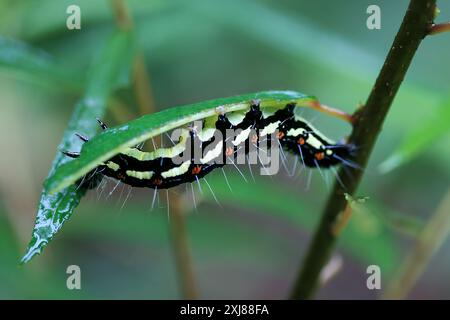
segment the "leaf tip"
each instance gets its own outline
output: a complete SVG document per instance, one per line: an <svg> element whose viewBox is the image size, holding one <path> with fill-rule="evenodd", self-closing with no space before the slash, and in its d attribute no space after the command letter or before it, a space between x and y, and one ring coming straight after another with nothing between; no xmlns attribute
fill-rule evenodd
<svg viewBox="0 0 450 320"><path fill-rule="evenodd" d="M39 242L37 241L34 243L31 241L23 257L20 259L19 266L23 266L30 261L31 261L34 256L39 255L42 251L43 246L48 242L43 241Z"/></svg>

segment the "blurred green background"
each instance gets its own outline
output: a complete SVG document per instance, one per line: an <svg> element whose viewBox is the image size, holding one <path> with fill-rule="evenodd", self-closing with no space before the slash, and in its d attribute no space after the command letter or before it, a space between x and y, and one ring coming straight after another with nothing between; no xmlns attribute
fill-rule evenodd
<svg viewBox="0 0 450 320"><path fill-rule="evenodd" d="M0 169L0 298L135 298L168 299L181 298L166 211L162 200L160 210L151 210L152 190L134 190L122 209L124 197L121 187L108 198L93 190L86 196L72 218L41 255L20 268L18 263L30 238L42 185L74 106L82 94L89 68L116 27L110 1L64 0L17 1L0 0L0 124L1 146ZM366 99L404 14L408 1L281 0L197 1L129 0L128 5L135 22L138 46L142 49L151 79L152 89L158 109L215 98L266 90L295 90L318 96L323 103L351 112ZM356 212L341 238L333 262L340 267L339 272L322 286L318 298L351 298L374 299L380 292L366 289L366 266L373 264L381 266L384 289L413 243L415 235L431 216L449 188L450 70L450 43L448 34L426 38L416 55L385 124L358 194L371 197L363 211ZM287 298L298 267L327 197L327 186L316 171L309 190L305 190L305 174L294 179L282 172L274 178L256 176L256 180L245 183L232 167L227 172L233 192L229 191L221 173L213 173L208 179L222 204L221 209L208 194L187 217L193 264L201 299ZM447 241L438 251L409 298L450 298L450 283L446 280L450 269L450 246ZM114 101L126 105L129 115L116 116L119 112L109 112L106 120L114 126L137 116L136 102L131 87L126 82L114 95ZM327 136L339 138L349 133L349 126L327 116L306 113ZM72 264L80 265L82 272L82 291L69 291L66 287L66 267ZM66 9L72 3L81 7L82 30L66 29ZM382 30L368 30L366 8L371 4L380 5L382 15ZM396 152L408 159L390 171L381 173L379 165ZM450 21L450 2L439 1L440 21ZM191 201L188 193L184 202L187 207Z"/></svg>

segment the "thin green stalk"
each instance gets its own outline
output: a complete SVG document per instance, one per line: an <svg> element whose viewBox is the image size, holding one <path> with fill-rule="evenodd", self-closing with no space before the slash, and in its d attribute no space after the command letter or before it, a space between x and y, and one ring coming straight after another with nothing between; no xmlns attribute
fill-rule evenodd
<svg viewBox="0 0 450 320"><path fill-rule="evenodd" d="M176 194L168 194L167 199L167 205L170 210L169 216L172 217L169 221L173 247L183 297L187 299L197 299L197 288L192 263L185 218L186 211L180 204L181 198ZM139 51L134 58L133 65L133 85L136 99L139 109L141 115L153 113L156 111L150 80L143 53ZM114 11L119 28L126 30L132 30L134 27L134 23L124 0L112 0L112 7Z"/></svg>
<svg viewBox="0 0 450 320"><path fill-rule="evenodd" d="M436 0L411 0L403 21L372 90L364 106L354 114L354 128L348 142L359 147L358 152L353 160L363 168L367 165L368 160L387 114L410 65L416 51L432 24L435 12ZM313 297L318 285L318 280L322 269L329 259L338 235L332 232L335 225L339 224L340 216L348 204L343 193L354 194L363 176L363 170L350 168L350 175L345 174L341 168L339 174L345 189L336 180L327 203L320 222L308 250L291 295L291 299L307 299Z"/></svg>
<svg viewBox="0 0 450 320"><path fill-rule="evenodd" d="M133 85L140 114L148 114L156 111L150 80L145 61L142 51L138 51L134 58L133 65ZM123 30L132 30L134 27L134 23L132 17L124 0L111 0L112 7L115 15L118 27Z"/></svg>

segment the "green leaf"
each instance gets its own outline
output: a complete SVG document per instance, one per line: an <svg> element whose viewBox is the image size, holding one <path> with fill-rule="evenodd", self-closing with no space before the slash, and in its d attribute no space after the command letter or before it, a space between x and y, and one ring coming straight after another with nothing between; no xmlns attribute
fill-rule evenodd
<svg viewBox="0 0 450 320"><path fill-rule="evenodd" d="M450 117L450 100L447 100L439 109L439 110L432 118L421 125L408 136L392 155L379 165L379 171L385 174L403 165L417 156L425 152L429 146L436 142L444 135L450 131L450 123L448 120Z"/></svg>
<svg viewBox="0 0 450 320"><path fill-rule="evenodd" d="M214 192L221 202L231 205L236 204L240 207L247 207L264 214L272 214L281 219L285 219L305 230L313 232L319 220L321 208L314 208L300 198L298 194L301 190L289 188L285 188L281 185L274 183L269 179L258 178L256 183L242 183L242 177L235 173L227 173L228 180L235 192L230 192L227 183L221 175L212 175L208 180L210 184L214 186ZM345 251L351 254L364 263L375 263L381 266L387 272L393 271L398 262L399 250L395 243L391 233L385 225L383 220L369 210L358 210L353 215L339 239L339 246ZM205 193L206 197L212 198L210 194Z"/></svg>
<svg viewBox="0 0 450 320"><path fill-rule="evenodd" d="M160 134L200 119L215 115L219 111L216 107L220 107L220 112L227 112L247 109L250 105L252 100L259 100L262 107L267 106L283 108L287 103L294 102L299 106L308 106L313 101L318 101L313 97L291 91L269 91L207 101L199 103L171 108L152 114L146 115L121 126L108 130L92 139L84 145L80 157L58 168L54 175L49 178L46 183L46 189L51 193L56 192L73 184L99 165L127 148L138 144Z"/></svg>
<svg viewBox="0 0 450 320"><path fill-rule="evenodd" d="M133 40L131 32L116 32L107 44L98 60L93 65L88 75L88 81L86 91L83 97L76 106L58 149L63 150L79 150L81 141L73 135L77 132L81 132L88 136L94 136L99 126L94 119L103 116L107 106L108 98L120 82L122 64L131 58L134 50L132 44ZM46 189L42 192L33 233L25 255L22 259L22 263L28 262L33 257L41 252L43 248L61 228L65 221L69 219L87 190L72 185L67 188L60 190L56 193L50 194ZM62 165L68 161L67 157L58 152L50 170L50 177Z"/></svg>
<svg viewBox="0 0 450 320"><path fill-rule="evenodd" d="M50 86L54 86L73 89L80 90L84 80L81 74L74 70L70 70L66 65L64 68L56 63L51 55L40 49L34 48L25 43L5 38L0 36L0 68L10 72L17 76L27 79L39 84L44 84Z"/></svg>

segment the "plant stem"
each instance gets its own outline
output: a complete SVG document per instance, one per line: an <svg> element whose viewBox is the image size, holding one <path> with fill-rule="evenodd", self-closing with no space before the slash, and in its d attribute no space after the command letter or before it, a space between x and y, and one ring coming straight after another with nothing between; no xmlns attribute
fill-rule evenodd
<svg viewBox="0 0 450 320"><path fill-rule="evenodd" d="M126 105L120 98L116 97L111 97L109 103L110 103L109 110L114 121L118 123L131 121L131 120L135 118L135 113L131 112L129 106Z"/></svg>
<svg viewBox="0 0 450 320"><path fill-rule="evenodd" d="M178 272L180 280L183 297L187 299L197 299L197 290L188 241L185 218L184 219L185 211L184 207L180 205L181 199L177 194L167 193L167 208L171 210L168 214L171 218L169 222L170 226L173 248ZM140 51L134 56L133 67L133 85L137 103L139 108L140 115L154 113L156 109L152 92L149 73L148 74L143 53ZM118 27L122 30L129 30L134 28L134 23L124 0L111 0L112 7L114 11ZM158 137L154 140L158 143Z"/></svg>
<svg viewBox="0 0 450 320"><path fill-rule="evenodd" d="M322 104L317 100L307 103L308 107L312 109L337 118L343 120L348 123L353 124L353 119L352 115L348 114L345 112L339 109L335 108Z"/></svg>
<svg viewBox="0 0 450 320"><path fill-rule="evenodd" d="M131 16L127 7L123 0L111 0L111 4L114 11L115 16L117 25L118 25L119 29L124 30L128 30L133 28L133 22Z"/></svg>
<svg viewBox="0 0 450 320"><path fill-rule="evenodd" d="M365 106L356 111L354 115L354 127L348 142L359 147L358 152L353 160L363 168L367 165L368 160L388 111L409 67L415 53L423 39L427 34L434 17L436 0L411 0L401 26L396 36L373 88L366 102ZM321 270L328 261L337 238L332 232L333 227L338 223L341 214L347 206L347 202L344 196L344 192L353 196L362 178L363 170L359 169L349 168L350 174L345 174L341 168L339 174L345 189L336 180L327 203L320 222L307 252L292 293L291 298L296 299L305 299L313 297L318 285L318 281Z"/></svg>
<svg viewBox="0 0 450 320"><path fill-rule="evenodd" d="M429 31L429 35L435 35L446 32L450 32L450 22L447 23L435 24L434 24L430 27Z"/></svg>
<svg viewBox="0 0 450 320"><path fill-rule="evenodd" d="M150 79L147 69L143 53L138 51L134 60L133 76L135 96L138 104L140 115L148 114L152 113L156 111Z"/></svg>
<svg viewBox="0 0 450 320"><path fill-rule="evenodd" d="M170 203L169 221L171 229L171 234L174 253L179 275L183 297L190 300L198 298L198 290L196 284L192 261L188 239L185 217L185 211L181 203L181 199L179 195L172 193L167 193L167 206Z"/></svg>
<svg viewBox="0 0 450 320"><path fill-rule="evenodd" d="M140 50L135 56L133 62L133 78L135 94L140 114L148 114L156 111L153 95L150 82L150 77L146 70L147 68L143 54ZM131 30L134 26L134 22L124 1L125 0L111 0L111 2L119 29L124 30Z"/></svg>

